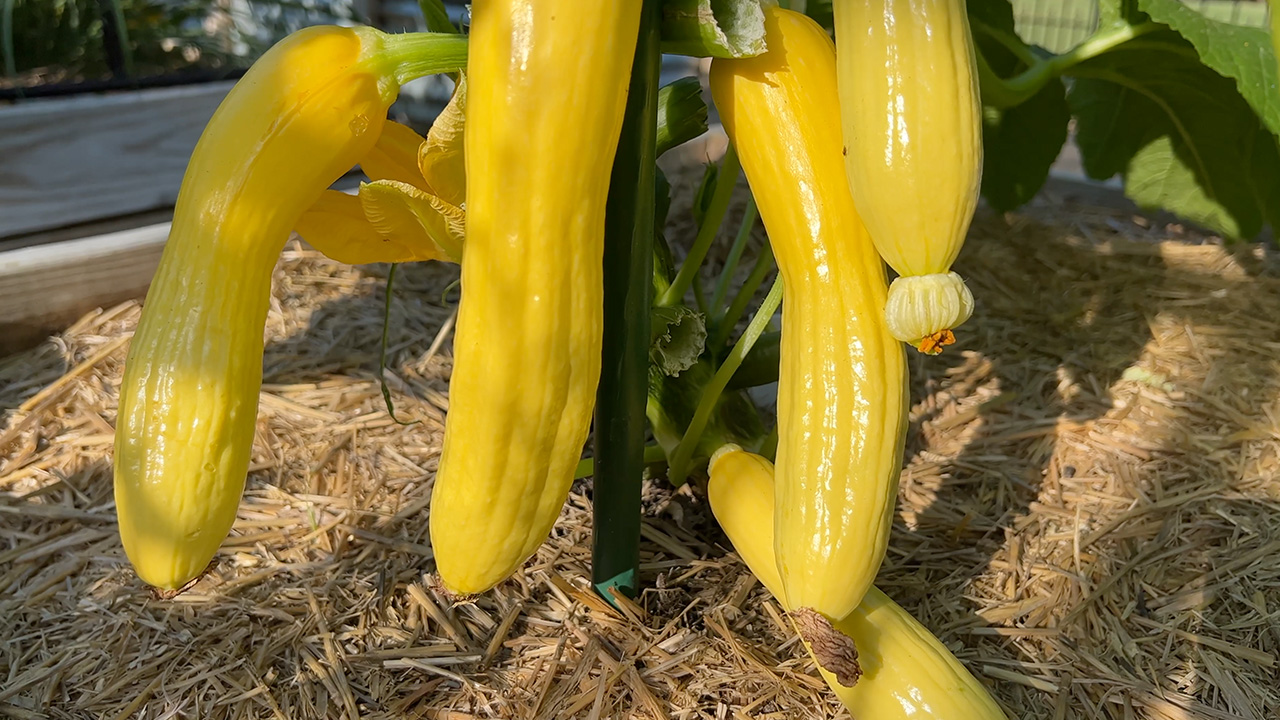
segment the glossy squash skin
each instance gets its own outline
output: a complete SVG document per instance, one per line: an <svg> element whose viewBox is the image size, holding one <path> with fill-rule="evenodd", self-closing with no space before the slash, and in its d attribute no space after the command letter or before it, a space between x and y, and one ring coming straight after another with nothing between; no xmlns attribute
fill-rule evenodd
<svg viewBox="0 0 1280 720"><path fill-rule="evenodd" d="M904 350L886 328L883 312L886 295L885 268L857 212L844 170L836 86L835 48L822 28L804 15L775 7L766 9L767 53L751 59L714 60L710 76L714 99L755 196L784 284L784 293L779 388L775 550L786 601L789 607L810 609L830 619L842 618L858 606L873 580L885 554L897 490L906 419L906 374Z"/></svg>
<svg viewBox="0 0 1280 720"><path fill-rule="evenodd" d="M429 526L440 580L452 593L471 594L487 590L513 573L544 542L566 499L589 427L600 370L604 211L613 156L622 124L628 81L638 31L641 3L619 0L585 3L574 0L476 0L472 6L465 147L467 209L460 303L443 452L433 492Z"/></svg>
<svg viewBox="0 0 1280 720"><path fill-rule="evenodd" d="M981 108L974 53L964 0L834 0L839 89L847 171L856 202L879 252L900 276L890 288L885 315L894 336L932 355L954 340L953 329L971 317L974 298L960 276L950 269L962 246L978 201L982 170Z"/></svg>
<svg viewBox="0 0 1280 720"><path fill-rule="evenodd" d="M399 92L394 60L383 55L385 34L365 28L313 27L295 33L269 50L231 90L203 132L184 176L170 234L127 357L117 421L114 484L120 535L128 557L142 580L163 591L175 590L203 572L230 530L243 489L251 452L262 373L263 335L273 267L298 218L331 183L359 161L377 140L388 108Z"/></svg>
<svg viewBox="0 0 1280 720"><path fill-rule="evenodd" d="M852 688L842 684L819 663L819 671L853 718L884 720L1007 720L1005 715L983 685L953 656L937 637L873 585L853 613L834 621L832 626L855 642L862 674ZM782 585L773 555L773 466L765 459L728 444L716 453L711 463L708 493L712 511L744 562L771 593L782 599Z"/></svg>

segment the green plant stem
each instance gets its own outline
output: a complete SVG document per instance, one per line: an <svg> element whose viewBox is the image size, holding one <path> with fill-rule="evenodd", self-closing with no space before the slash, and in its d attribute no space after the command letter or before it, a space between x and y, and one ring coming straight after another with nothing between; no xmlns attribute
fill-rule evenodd
<svg viewBox="0 0 1280 720"><path fill-rule="evenodd" d="M1000 109L1005 109L1013 107L1023 102L1027 99L1010 88L1005 80L1001 78L990 66L980 47L975 46L975 63L978 74L982 105L991 106Z"/></svg>
<svg viewBox="0 0 1280 720"><path fill-rule="evenodd" d="M1019 40L1015 43L1004 33L978 22L973 22L973 29L987 35L1003 45L1030 66L1018 75L1007 79L996 76L984 59L980 57L978 69L985 101L999 108L1013 107L1031 98L1052 79L1069 73L1075 66L1109 51L1126 42L1159 29L1161 25L1151 22L1134 25L1122 22L1101 27L1090 37L1066 53L1046 58L1038 58Z"/></svg>
<svg viewBox="0 0 1280 720"><path fill-rule="evenodd" d="M766 49L763 12L759 0L666 0L662 3L661 14L662 49L664 53L703 57L748 57L762 54Z"/></svg>
<svg viewBox="0 0 1280 720"><path fill-rule="evenodd" d="M702 282L702 278L700 274L695 274L693 278L693 288L695 299L695 303L701 313L707 313L708 307L707 299Z"/></svg>
<svg viewBox="0 0 1280 720"><path fill-rule="evenodd" d="M751 272L725 313L718 321L709 347L716 351L723 347L766 275L773 269L775 265L771 245L765 244L761 249Z"/></svg>
<svg viewBox="0 0 1280 720"><path fill-rule="evenodd" d="M389 387L385 378L385 371L389 338L390 318L392 302L392 290L398 264L392 263L389 269L385 289L384 312L383 325L380 344L379 365L379 380L381 392L389 415L393 421L400 425L413 425L418 421L401 421L396 415Z"/></svg>
<svg viewBox="0 0 1280 720"><path fill-rule="evenodd" d="M680 303L693 282L717 234L732 196L740 171L740 165L734 147L730 145L725 154L716 181L716 186L693 245L688 255L682 263L675 279L667 290L658 300L657 305L670 306Z"/></svg>
<svg viewBox="0 0 1280 720"><path fill-rule="evenodd" d="M666 458L665 452L661 446L656 445L645 445L643 451L644 465L646 466L661 462L665 462ZM575 479L582 479L594 475L595 461L593 457L589 457L581 459L575 471Z"/></svg>
<svg viewBox="0 0 1280 720"><path fill-rule="evenodd" d="M727 290L755 223L757 216L757 208L753 196L749 196L747 202L739 229L716 284L709 310L714 314L719 313L727 294Z"/></svg>
<svg viewBox="0 0 1280 720"><path fill-rule="evenodd" d="M655 251L655 256L653 260L653 265L654 269L652 275L652 280L655 296L662 295L670 286L667 277L660 268L660 259Z"/></svg>
<svg viewBox="0 0 1280 720"><path fill-rule="evenodd" d="M737 390L769 384L778 381L780 362L780 347L781 333L777 331L767 331L759 337L752 349L727 385L727 390Z"/></svg>
<svg viewBox="0 0 1280 720"><path fill-rule="evenodd" d="M660 61L658 0L644 0L623 125L611 175L605 221L602 369L597 394L593 441L594 470L593 499L592 580L597 593L613 604L615 592L633 598L639 590L638 575L642 479L645 463L644 450L649 361L650 321L654 242L657 110Z"/></svg>
<svg viewBox="0 0 1280 720"><path fill-rule="evenodd" d="M380 35L383 44L381 60L394 64L395 80L402 85L412 80L432 74L458 72L466 69L468 40L465 36L447 33L402 33L390 34L384 33Z"/></svg>
<svg viewBox="0 0 1280 720"><path fill-rule="evenodd" d="M781 304L783 288L780 278L776 280L746 329L728 356L705 387L688 428L671 456L668 477L674 485L682 484L686 480L693 451L726 386Z"/></svg>
<svg viewBox="0 0 1280 720"><path fill-rule="evenodd" d="M971 30L989 37L1003 46L1019 59L1024 64L1031 66L1042 60L1035 53L1030 46L1026 45L1017 34L995 28L971 17L970 19Z"/></svg>
<svg viewBox="0 0 1280 720"><path fill-rule="evenodd" d="M1100 28L1090 37L1066 53L1052 57L1048 61L1056 74L1062 74L1072 67L1104 53L1132 39L1142 36L1160 29L1162 26L1153 22L1146 22L1136 25L1121 23Z"/></svg>

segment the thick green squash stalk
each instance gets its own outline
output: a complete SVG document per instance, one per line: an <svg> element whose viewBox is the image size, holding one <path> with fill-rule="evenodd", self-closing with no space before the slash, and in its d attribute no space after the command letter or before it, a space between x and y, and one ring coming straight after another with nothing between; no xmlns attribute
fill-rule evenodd
<svg viewBox="0 0 1280 720"><path fill-rule="evenodd" d="M602 596L613 602L612 590L633 597L638 590L641 490L644 456L646 389L650 339L649 318L654 230L655 168L657 141L658 79L661 59L657 20L658 0L645 0L634 61L620 146L614 160L607 205L604 256L604 315L601 377L595 410L592 567L593 583Z"/></svg>

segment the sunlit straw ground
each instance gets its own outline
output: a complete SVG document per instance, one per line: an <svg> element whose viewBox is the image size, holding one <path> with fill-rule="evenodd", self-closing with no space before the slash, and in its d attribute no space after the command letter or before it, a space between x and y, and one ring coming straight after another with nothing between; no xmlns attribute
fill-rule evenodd
<svg viewBox="0 0 1280 720"><path fill-rule="evenodd" d="M154 601L132 574L115 535L110 463L117 388L136 303L94 313L33 350L0 364L0 714L20 718L820 718L844 717L782 620L779 607L747 574L708 515L700 490L648 490L642 568L647 591L621 615L584 592L590 534L589 485L578 486L550 540L519 574L473 604L451 607L432 591L427 502L439 452L451 359L447 325L456 296L441 297L457 270L442 266L407 267L393 296L392 369L396 410L417 424L398 427L384 410L375 378L385 267L350 269L291 245L277 271L253 468L238 521L213 573L176 601ZM1052 197L1015 216L981 212L959 266L979 301L958 347L936 359L912 357L913 422L892 546L878 584L941 637L1017 718L1276 718L1280 702L1280 270L1254 246L1232 252L1161 222ZM678 209L669 232L688 238L688 220Z"/></svg>

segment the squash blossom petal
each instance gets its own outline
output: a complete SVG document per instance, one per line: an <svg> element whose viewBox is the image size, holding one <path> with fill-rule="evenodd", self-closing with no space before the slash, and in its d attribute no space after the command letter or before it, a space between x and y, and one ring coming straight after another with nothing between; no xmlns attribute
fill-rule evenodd
<svg viewBox="0 0 1280 720"><path fill-rule="evenodd" d="M390 180L362 184L357 195L327 189L297 222L295 229L299 236L329 258L348 264L393 263L436 260L460 262L463 235L464 211L408 183Z"/></svg>
<svg viewBox="0 0 1280 720"><path fill-rule="evenodd" d="M422 238L428 241L414 243L424 254L423 259L444 259L461 260L465 221L463 211L436 196L420 190L412 185L388 180L363 184L358 195L365 216L381 236ZM435 252L428 252L428 246Z"/></svg>
<svg viewBox="0 0 1280 720"><path fill-rule="evenodd" d="M388 121L377 143L360 164L373 181L362 184L357 197L329 190L299 219L295 229L308 243L332 259L351 264L437 260L460 262L466 215L460 204L465 199L465 171L462 148L465 113L465 79L461 78L449 104L433 124L425 140L410 128Z"/></svg>
<svg viewBox="0 0 1280 720"><path fill-rule="evenodd" d="M273 267L296 222L332 182L367 155L379 137L388 108L404 81L424 74L454 70L465 62L465 39L447 35L389 35L367 28L311 27L292 34L265 53L228 94L203 132L184 175L169 238L129 350L120 396L116 435L114 485L120 534L126 554L143 581L166 592L174 592L204 571L233 524L249 465L262 375L263 335Z"/></svg>
<svg viewBox="0 0 1280 720"><path fill-rule="evenodd" d="M360 160L360 167L371 180L392 180L410 184L423 189L428 189L417 165L421 147L425 144L426 140L409 127L393 121L387 121L377 142L368 154Z"/></svg>
<svg viewBox="0 0 1280 720"><path fill-rule="evenodd" d="M359 196L327 189L300 219L296 227L297 233L310 244L329 258L348 264L383 263L396 263L440 258L443 254L432 246L431 253L424 256L420 243L408 243L404 233L394 237L382 236L366 216Z"/></svg>
<svg viewBox="0 0 1280 720"><path fill-rule="evenodd" d="M420 173L431 192L446 202L457 207L465 207L466 178L464 157L464 135L467 87L465 74L459 74L458 83L449 104L431 126L425 143L421 146L418 161Z"/></svg>

